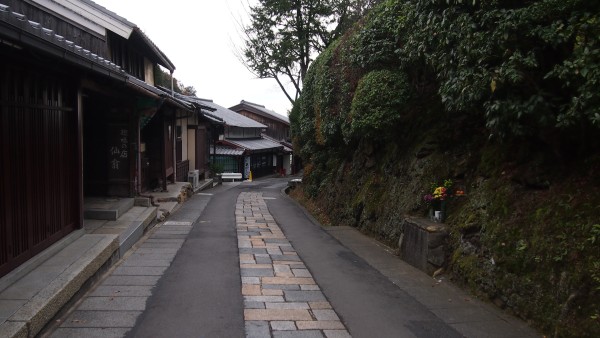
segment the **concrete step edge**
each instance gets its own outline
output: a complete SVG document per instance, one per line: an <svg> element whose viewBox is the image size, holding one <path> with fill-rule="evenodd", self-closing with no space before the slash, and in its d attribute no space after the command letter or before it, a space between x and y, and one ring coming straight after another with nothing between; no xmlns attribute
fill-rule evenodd
<svg viewBox="0 0 600 338"><path fill-rule="evenodd" d="M99 237L98 242L89 249L76 261L72 264L58 277L51 282L4 323L0 327L0 335L8 337L32 337L36 335L77 292L87 280L95 274L113 255L119 249L118 236L111 235L85 234L82 238L89 236Z"/></svg>

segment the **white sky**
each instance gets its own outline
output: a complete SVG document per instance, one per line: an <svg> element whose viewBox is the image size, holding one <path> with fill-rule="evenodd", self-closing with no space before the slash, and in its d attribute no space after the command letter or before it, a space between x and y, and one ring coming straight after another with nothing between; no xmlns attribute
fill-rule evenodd
<svg viewBox="0 0 600 338"><path fill-rule="evenodd" d="M239 22L249 23L246 0L91 0L136 24L177 67L173 75L187 86L193 86L197 91L197 97L213 99L215 103L225 107L230 107L244 100L260 104L285 116L291 108L291 104L279 87L274 79L258 79L242 65L234 52L243 46Z"/></svg>

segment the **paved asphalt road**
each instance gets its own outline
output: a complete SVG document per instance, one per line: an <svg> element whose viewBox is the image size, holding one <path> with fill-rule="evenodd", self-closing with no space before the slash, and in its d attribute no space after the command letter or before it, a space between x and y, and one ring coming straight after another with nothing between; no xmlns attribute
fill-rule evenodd
<svg viewBox="0 0 600 338"><path fill-rule="evenodd" d="M241 293L240 274L234 212L236 200L240 191L235 187L221 186L206 192L214 194L204 211L197 220L194 226L170 267L159 282L147 304L144 312L129 336L138 337L244 337L243 299ZM179 216L180 210L172 216ZM193 199L185 203L194 203Z"/></svg>
<svg viewBox="0 0 600 338"><path fill-rule="evenodd" d="M353 337L462 337L453 328L443 322L413 298L405 293L313 222L295 203L281 193L287 180L269 179L231 187L224 186L212 191L214 195L192 230L182 248L154 291L146 306L146 310L130 333L131 337L244 337L243 299L240 288L240 276L234 214L236 199L241 191L262 191L271 213L301 257L340 317L349 329Z"/></svg>
<svg viewBox="0 0 600 338"><path fill-rule="evenodd" d="M193 197L153 232L108 276L71 311L51 337L107 336L122 337L269 337L271 329L272 337L348 337L348 332L354 338L387 337L535 337L539 335L522 322L506 315L489 305L478 301L447 283L436 281L385 251L372 240L347 227L323 228L281 190L287 185L287 179L271 178L238 184L225 184Z"/></svg>

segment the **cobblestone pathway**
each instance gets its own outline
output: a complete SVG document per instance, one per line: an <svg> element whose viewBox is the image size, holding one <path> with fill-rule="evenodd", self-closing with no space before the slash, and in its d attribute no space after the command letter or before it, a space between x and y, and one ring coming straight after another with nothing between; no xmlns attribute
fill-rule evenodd
<svg viewBox="0 0 600 338"><path fill-rule="evenodd" d="M236 205L236 221L240 259L240 267L244 300L244 315L247 337L329 337L350 337L349 333L324 295L310 273L269 212L261 193L242 192L238 197Z"/></svg>

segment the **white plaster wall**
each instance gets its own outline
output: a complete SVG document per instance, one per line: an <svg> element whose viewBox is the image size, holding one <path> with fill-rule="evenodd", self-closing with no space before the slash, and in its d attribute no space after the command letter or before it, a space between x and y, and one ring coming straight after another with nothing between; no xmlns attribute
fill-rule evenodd
<svg viewBox="0 0 600 338"><path fill-rule="evenodd" d="M154 85L154 68L152 62L146 58L144 58L144 66L145 78L145 82L151 85Z"/></svg>

